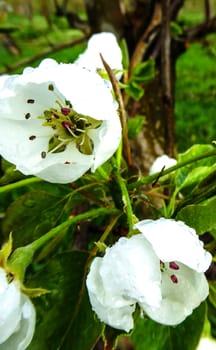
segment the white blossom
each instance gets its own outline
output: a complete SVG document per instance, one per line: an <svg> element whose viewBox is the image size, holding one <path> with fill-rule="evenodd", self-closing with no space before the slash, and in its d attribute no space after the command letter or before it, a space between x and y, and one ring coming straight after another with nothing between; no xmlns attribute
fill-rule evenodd
<svg viewBox="0 0 216 350"><path fill-rule="evenodd" d="M9 75L5 74L1 75L0 76L0 88L1 90L4 86L6 80L8 79Z"/></svg>
<svg viewBox="0 0 216 350"><path fill-rule="evenodd" d="M29 298L20 291L20 287L18 281L14 280L10 282L4 269L0 267L0 348L3 350L10 350L14 349L19 350L25 350L31 342L34 333L35 327L35 320L36 316L34 307Z"/></svg>
<svg viewBox="0 0 216 350"><path fill-rule="evenodd" d="M182 222L164 218L157 220L144 220L134 225L141 233L128 238L122 238L109 249L108 247L104 256L93 259L87 279L87 286L91 305L101 321L117 329L122 329L127 332L133 328L133 313L137 303L141 310L141 314L146 314L155 321L166 325L176 325L182 322L208 295L208 284L203 272L208 268L211 262L211 255L205 251L194 230Z"/></svg>
<svg viewBox="0 0 216 350"><path fill-rule="evenodd" d="M35 175L50 182L59 183L68 183L74 181L90 169L93 171L113 155L117 148L121 137L121 128L119 119L112 95L104 84L102 79L96 74L73 64L59 64L53 60L47 58L36 68L26 68L22 74L9 77L0 91L0 154L11 163L15 164L17 169L26 175Z"/></svg>
<svg viewBox="0 0 216 350"><path fill-rule="evenodd" d="M87 48L78 58L75 63L92 71L104 71L104 67L100 55L100 53L111 68L115 73L117 79L120 79L122 74L122 54L115 35L109 32L103 32L92 35L88 42Z"/></svg>
<svg viewBox="0 0 216 350"><path fill-rule="evenodd" d="M156 158L155 160L151 166L149 170L149 175L151 175L158 172L162 171L164 169L168 169L168 168L173 166L176 165L177 162L176 159L170 157L164 154Z"/></svg>
<svg viewBox="0 0 216 350"><path fill-rule="evenodd" d="M203 336L200 340L200 341L198 345L197 350L215 350L216 348L216 340L212 338L204 337Z"/></svg>

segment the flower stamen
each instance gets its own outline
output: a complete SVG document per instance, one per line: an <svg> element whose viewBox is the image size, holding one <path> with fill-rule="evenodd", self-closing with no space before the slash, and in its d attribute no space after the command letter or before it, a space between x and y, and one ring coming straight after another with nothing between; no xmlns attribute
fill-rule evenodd
<svg viewBox="0 0 216 350"><path fill-rule="evenodd" d="M53 84L48 84L48 90L54 93L59 99L55 101L58 108L50 108L49 110L45 110L42 116L40 116L37 118L44 120L43 126L48 126L55 130L55 134L50 138L49 143L48 152L53 153L57 153L62 152L66 149L67 145L73 142L81 153L88 155L92 155L94 146L92 139L88 135L88 131L97 128L101 126L102 122L101 120L96 120L89 116L78 113L73 109L71 104L68 100L62 101L62 97L57 96ZM42 158L45 158L44 152ZM32 135L30 140L33 140L32 136Z"/></svg>
<svg viewBox="0 0 216 350"><path fill-rule="evenodd" d="M179 283L178 282L178 279L176 275L174 274L170 276L171 281L175 284Z"/></svg>

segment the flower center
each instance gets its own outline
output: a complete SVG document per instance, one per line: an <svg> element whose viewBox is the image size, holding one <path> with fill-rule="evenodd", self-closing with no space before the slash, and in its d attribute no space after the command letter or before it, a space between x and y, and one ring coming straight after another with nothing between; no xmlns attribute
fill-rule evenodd
<svg viewBox="0 0 216 350"><path fill-rule="evenodd" d="M175 262L173 261L168 263L168 264L161 261L160 262L160 266L161 272L166 273L168 274L170 279L173 282L171 283L177 284L178 282L178 278L175 273L172 272L179 270L180 269L179 265Z"/></svg>
<svg viewBox="0 0 216 350"><path fill-rule="evenodd" d="M72 107L71 103L67 100L59 102L59 100L56 100L56 108L52 108L45 110L43 115L37 118L44 120L42 126L47 126L52 128L54 132L52 136L49 140L48 153L59 153L64 151L69 143L74 142L78 150L82 153L90 156L93 152L94 145L92 140L88 134L89 130L96 129L101 126L102 122L101 120L96 120L89 116L83 115L75 111ZM48 90L54 93L54 86L49 83ZM47 156L45 151L41 153L41 157L44 158ZM29 137L30 140L34 140L35 136L33 135Z"/></svg>

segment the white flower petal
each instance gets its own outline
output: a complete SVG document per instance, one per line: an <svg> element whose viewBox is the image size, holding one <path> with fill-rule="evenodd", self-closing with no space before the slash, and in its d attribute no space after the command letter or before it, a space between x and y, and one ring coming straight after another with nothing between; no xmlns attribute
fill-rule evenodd
<svg viewBox="0 0 216 350"><path fill-rule="evenodd" d="M94 161L91 169L93 172L102 164L107 160L110 158L110 154L112 154L114 150L116 150L118 147L121 137L121 126L117 118L113 118L107 121L104 121L100 128L96 129L89 132L89 136L94 140Z"/></svg>
<svg viewBox="0 0 216 350"><path fill-rule="evenodd" d="M20 313L21 317L19 325L14 333L2 344L1 345L1 349L4 350L10 350L14 349L19 350L24 350L27 348L31 341L33 337L35 328L35 320L36 318L35 309L33 305L28 297L24 295L22 295L21 306L21 311Z"/></svg>
<svg viewBox="0 0 216 350"><path fill-rule="evenodd" d="M147 304L144 310L150 318L154 320L159 323L167 325L176 325L184 321L186 317L190 315L194 309L198 307L203 300L205 300L208 295L209 290L207 281L203 273L199 273L187 267L182 264L179 264L179 270L175 273L178 280L178 283L173 283L167 270L162 273L162 299L161 304L159 308L153 308Z"/></svg>
<svg viewBox="0 0 216 350"><path fill-rule="evenodd" d="M7 80L9 76L6 74L2 75L0 75L0 88L1 90L4 86L5 81Z"/></svg>
<svg viewBox="0 0 216 350"><path fill-rule="evenodd" d="M114 34L107 32L103 32L95 34L89 39L87 48L84 53L79 56L75 63L92 71L97 71L97 69L104 69L104 67L100 55L101 53L105 60L113 70L122 70L122 57L121 50L114 35ZM119 76L117 73L117 78L121 78L121 72Z"/></svg>
<svg viewBox="0 0 216 350"><path fill-rule="evenodd" d="M2 350L10 350L14 349L19 350L25 350L30 343L34 333L35 323L35 310L29 298L21 293L19 283L15 280L8 283L6 271L0 267L0 346Z"/></svg>
<svg viewBox="0 0 216 350"><path fill-rule="evenodd" d="M194 229L181 222L170 219L161 218L158 220L145 220L138 222L135 226L151 244L153 249L160 260L164 262L170 262L175 261L180 262L197 271L198 272L203 272L207 270L212 260L211 254L203 248L203 243L199 239Z"/></svg>
<svg viewBox="0 0 216 350"><path fill-rule="evenodd" d="M176 165L177 162L176 159L168 157L168 156L164 154L164 155L158 157L153 163L149 170L149 173L150 175L156 173L156 172L160 172L163 168L166 169L172 166Z"/></svg>
<svg viewBox="0 0 216 350"><path fill-rule="evenodd" d="M0 283L1 287L0 292L0 345L13 333L17 326L20 320L20 303L21 297L20 293L19 288L16 282L12 282L8 284L5 271L0 267Z"/></svg>
<svg viewBox="0 0 216 350"><path fill-rule="evenodd" d="M197 348L197 350L215 350L216 348L216 340L212 338L203 337L202 339L201 337L199 344Z"/></svg>
<svg viewBox="0 0 216 350"><path fill-rule="evenodd" d="M116 308L116 296L113 304L112 294L109 299L109 296L106 290L103 286L103 278L100 273L100 269L102 264L102 258L96 258L93 262L89 273L86 282L89 296L92 307L101 321L115 328L119 329L123 329L128 332L133 326L133 320L132 315L135 310L135 305L131 305L131 302L128 300L120 300L120 305Z"/></svg>
<svg viewBox="0 0 216 350"><path fill-rule="evenodd" d="M147 303L150 305L158 306L161 300L160 281L161 278L159 261L152 250L149 244L142 235L136 235L129 239L125 238L121 238L116 244L106 250L106 255L102 258L96 258L93 262L87 278L87 286L93 309L102 321L109 324L110 326L128 331L133 327L132 314L135 308L136 303L142 304Z"/></svg>

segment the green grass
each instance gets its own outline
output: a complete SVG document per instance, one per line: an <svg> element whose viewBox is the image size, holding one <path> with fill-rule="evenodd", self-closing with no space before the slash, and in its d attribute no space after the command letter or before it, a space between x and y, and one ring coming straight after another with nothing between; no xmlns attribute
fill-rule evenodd
<svg viewBox="0 0 216 350"><path fill-rule="evenodd" d="M7 23L13 23L13 25L16 29L11 35L22 53L19 55L13 55L4 47L3 42L0 42L0 72L7 66L9 66L15 62L22 60L23 58L30 57L48 47L54 45L75 39L83 35L79 30L75 30L68 28L67 22L62 18L54 20L52 28L49 28L45 18L39 15L35 15L32 22L29 22L28 19L23 16L19 16L11 14L8 19ZM62 50L56 53L53 53L46 57L51 57L60 62L73 62L84 48L84 44L81 44L74 47ZM41 57L41 59L34 62L31 66L36 66L44 57ZM17 73L22 72L24 67L21 68L12 73Z"/></svg>
<svg viewBox="0 0 216 350"><path fill-rule="evenodd" d="M185 54L180 57L177 63L176 97L176 106L175 110L176 118L176 130L178 147L179 151L183 151L194 143L211 143L216 137L215 131L216 127L216 54L215 35L208 37L209 45L205 46L200 43L192 44Z"/></svg>

